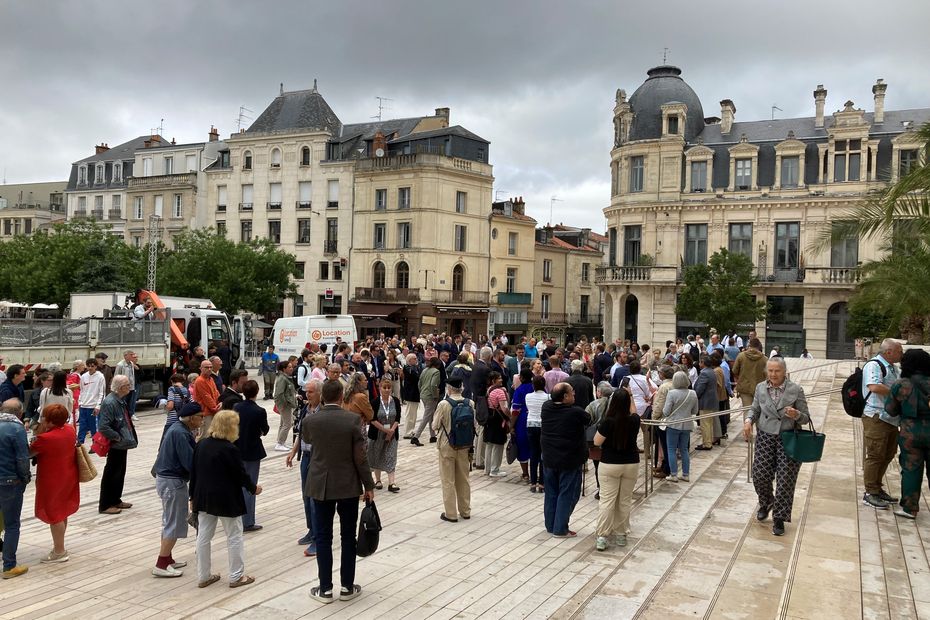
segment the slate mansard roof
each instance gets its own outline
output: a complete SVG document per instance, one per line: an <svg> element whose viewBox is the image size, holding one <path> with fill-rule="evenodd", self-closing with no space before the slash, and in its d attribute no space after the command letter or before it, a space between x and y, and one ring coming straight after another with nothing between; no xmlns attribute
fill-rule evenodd
<svg viewBox="0 0 930 620"><path fill-rule="evenodd" d="M684 137L686 141L690 141L701 132L704 126L704 115L700 99L690 86L680 76L682 71L677 67L665 65L650 69L647 73L649 77L633 94L629 100L634 116L629 132L629 140L658 139L662 134L662 105L675 102L687 104L687 112Z"/></svg>
<svg viewBox="0 0 930 620"><path fill-rule="evenodd" d="M286 132L298 130L311 131L326 131L335 136L341 133L342 123L316 88L307 90L284 92L275 98L272 102L244 133L263 133Z"/></svg>

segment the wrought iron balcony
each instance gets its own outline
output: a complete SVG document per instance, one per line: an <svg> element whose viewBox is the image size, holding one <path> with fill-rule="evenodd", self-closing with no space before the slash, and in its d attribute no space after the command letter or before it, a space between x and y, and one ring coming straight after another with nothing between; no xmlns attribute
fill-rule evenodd
<svg viewBox="0 0 930 620"><path fill-rule="evenodd" d="M773 270L768 270L760 268L758 271L758 278L761 283L797 283L804 282L805 276L805 270L797 268L776 268Z"/></svg>
<svg viewBox="0 0 930 620"><path fill-rule="evenodd" d="M247 203L239 203L239 210L242 211L252 211L253 209L253 203L249 202Z"/></svg>
<svg viewBox="0 0 930 620"><path fill-rule="evenodd" d="M269 210L281 210L282 203L280 202L268 202L266 203L268 211Z"/></svg>
<svg viewBox="0 0 930 620"><path fill-rule="evenodd" d="M355 292L356 301L398 302L409 303L417 303L420 299L420 294L419 289L401 288L382 288L356 287Z"/></svg>
<svg viewBox="0 0 930 620"><path fill-rule="evenodd" d="M489 300L489 292L485 291L468 291L450 290L432 289L432 298L435 304L463 305L488 306Z"/></svg>
<svg viewBox="0 0 930 620"><path fill-rule="evenodd" d="M542 312L528 312L528 323L537 323L549 325L568 325L568 314L564 313Z"/></svg>
<svg viewBox="0 0 930 620"><path fill-rule="evenodd" d="M296 204L296 208L301 209L311 209L312 207L312 202L310 201L297 201Z"/></svg>
<svg viewBox="0 0 930 620"><path fill-rule="evenodd" d="M598 325L602 324L602 315L589 313L587 314L577 314L573 313L569 315L569 323L572 325Z"/></svg>
<svg viewBox="0 0 930 620"><path fill-rule="evenodd" d="M117 208L111 208L108 212L109 219L122 219L122 213L121 209Z"/></svg>

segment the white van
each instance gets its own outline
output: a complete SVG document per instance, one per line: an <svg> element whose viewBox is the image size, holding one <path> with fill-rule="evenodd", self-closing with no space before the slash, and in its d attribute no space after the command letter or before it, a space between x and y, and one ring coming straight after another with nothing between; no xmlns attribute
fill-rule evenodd
<svg viewBox="0 0 930 620"><path fill-rule="evenodd" d="M338 337L341 342L348 344L354 352L357 345L357 332L354 318L350 315L309 315L305 316L278 319L274 324L272 342L275 347L275 353L279 355L280 359L285 360L291 355L300 356L302 350L308 347L309 343L327 344L327 354L334 352Z"/></svg>

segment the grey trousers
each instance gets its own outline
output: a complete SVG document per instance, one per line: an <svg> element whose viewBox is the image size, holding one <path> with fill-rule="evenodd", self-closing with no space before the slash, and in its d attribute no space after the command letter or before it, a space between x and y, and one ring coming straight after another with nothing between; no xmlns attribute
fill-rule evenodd
<svg viewBox="0 0 930 620"><path fill-rule="evenodd" d="M475 427L474 452L474 462L475 466L480 467L485 466L486 462L486 445L483 435L484 427L479 426L476 420ZM498 466L500 461L498 458Z"/></svg>
<svg viewBox="0 0 930 620"><path fill-rule="evenodd" d="M228 576L230 584L237 581L244 575L244 547L242 517L219 517L201 511L198 515L197 560L198 579L201 583L207 581L211 575L211 541L215 532L217 521L221 521L227 538L228 562Z"/></svg>
<svg viewBox="0 0 930 620"><path fill-rule="evenodd" d="M412 436L418 439L425 428L429 425L430 429L430 437L435 437L436 435L432 428L433 417L439 401L430 399L422 399L423 411L423 415Z"/></svg>
<svg viewBox="0 0 930 620"><path fill-rule="evenodd" d="M482 440L484 449L485 475L499 474L503 456L504 445L486 443ZM478 453L476 447L476 461Z"/></svg>
<svg viewBox="0 0 930 620"><path fill-rule="evenodd" d="M277 443L283 445L288 446L292 445L289 439L292 432L293 422L293 411L279 408L279 418L280 416L279 428L277 434Z"/></svg>
<svg viewBox="0 0 930 620"><path fill-rule="evenodd" d="M403 436L405 437L412 436L415 428L420 403L418 402L407 401L406 406L406 415Z"/></svg>

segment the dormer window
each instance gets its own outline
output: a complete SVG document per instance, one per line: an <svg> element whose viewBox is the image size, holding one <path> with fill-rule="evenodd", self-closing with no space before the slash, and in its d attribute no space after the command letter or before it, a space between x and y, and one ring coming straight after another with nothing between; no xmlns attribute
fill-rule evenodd
<svg viewBox="0 0 930 620"><path fill-rule="evenodd" d="M800 164L800 156L785 156L781 158L781 187L786 188L797 188L799 184Z"/></svg>
<svg viewBox="0 0 930 620"><path fill-rule="evenodd" d="M113 175L112 182L122 182L122 162L115 162L113 166Z"/></svg>
<svg viewBox="0 0 930 620"><path fill-rule="evenodd" d="M749 190L752 186L752 159L737 159L735 163L736 174L735 181L736 190Z"/></svg>
<svg viewBox="0 0 930 620"><path fill-rule="evenodd" d="M310 166L310 149L307 145L301 148L301 166Z"/></svg>
<svg viewBox="0 0 930 620"><path fill-rule="evenodd" d="M271 168L280 168L281 164L281 150L277 148L273 148L271 152Z"/></svg>
<svg viewBox="0 0 930 620"><path fill-rule="evenodd" d="M677 135L679 132L679 117L676 115L670 115L668 118L668 129L667 133L671 135Z"/></svg>
<svg viewBox="0 0 930 620"><path fill-rule="evenodd" d="M78 169L78 182L77 180L78 185L86 185L87 181L87 166L80 166Z"/></svg>
<svg viewBox="0 0 930 620"><path fill-rule="evenodd" d="M707 192L707 160L703 161L695 161L691 162L691 183L690 192Z"/></svg>
<svg viewBox="0 0 930 620"><path fill-rule="evenodd" d="M243 157L243 170L252 170L252 155L251 151L245 151Z"/></svg>
<svg viewBox="0 0 930 620"><path fill-rule="evenodd" d="M853 139L851 140L837 140L834 144L834 182L859 181L860 177L862 139Z"/></svg>
<svg viewBox="0 0 930 620"><path fill-rule="evenodd" d="M95 184L104 183L105 179L105 165L101 163L96 165L95 170Z"/></svg>

